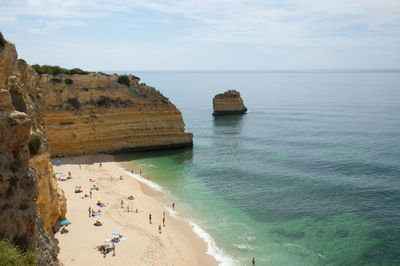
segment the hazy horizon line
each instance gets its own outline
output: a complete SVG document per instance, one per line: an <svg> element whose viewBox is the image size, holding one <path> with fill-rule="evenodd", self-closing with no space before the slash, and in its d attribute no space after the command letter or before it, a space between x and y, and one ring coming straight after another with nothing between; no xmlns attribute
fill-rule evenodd
<svg viewBox="0 0 400 266"><path fill-rule="evenodd" d="M392 73L400 72L400 68L384 68L352 69L348 69L342 68L344 69L237 69L233 70L225 69L203 70L205 69L191 70L182 70L178 69L174 70L167 70L163 69L157 70L95 70L95 72L115 73L130 72L188 72L186 73L193 72L204 72L202 73L211 72L223 72L227 73L230 72L234 73L243 72L273 72L277 73L282 72L291 73L297 73L301 72L308 73L347 73L345 72L352 73L389 73L394 72Z"/></svg>

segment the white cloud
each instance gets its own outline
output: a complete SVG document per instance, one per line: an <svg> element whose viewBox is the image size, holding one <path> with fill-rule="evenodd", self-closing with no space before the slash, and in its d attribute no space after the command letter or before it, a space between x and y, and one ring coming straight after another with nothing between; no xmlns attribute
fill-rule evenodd
<svg viewBox="0 0 400 266"><path fill-rule="evenodd" d="M385 50L386 54L398 55L400 47L400 0L253 0L107 0L0 0L0 27L14 28L21 31L45 34L54 32L64 27L83 27L96 24L96 19L118 19L118 14L125 13L132 14L132 21L126 21L125 28L133 29L140 23L134 14L140 12L156 13L165 15L150 19L157 19L159 24L170 23L175 20L186 25L187 29L178 36L174 35L172 47L178 43L182 49L194 43L227 43L256 45L261 49L270 51L275 50L292 54L294 49L303 49L304 54L328 55L332 58L341 51L346 50L347 54L356 53L363 49L365 55ZM109 47L117 47L110 39Z"/></svg>
<svg viewBox="0 0 400 266"><path fill-rule="evenodd" d="M336 0L332 1L320 0L257 1L251 0L179 0L175 1L159 0L134 1L120 0L89 0L85 1L73 0L31 0L3 1L1 11L11 21L23 21L25 16L30 16L34 26L39 23L44 30L55 30L63 26L85 26L84 20L108 15L112 12L133 12L139 9L145 9L162 13L183 17L194 22L194 26L190 35L182 36L179 40L195 41L238 42L263 43L274 45L295 43L300 45L315 42L314 37L323 37L334 32L337 39L343 31L343 39L347 33L343 29L362 25L369 33L373 32L382 34L399 33L400 19L400 0ZM387 30L390 25L395 25L392 30ZM59 25L51 27L45 24ZM0 23L5 23L3 18ZM27 25L27 31L31 28ZM352 33L364 33L361 31Z"/></svg>

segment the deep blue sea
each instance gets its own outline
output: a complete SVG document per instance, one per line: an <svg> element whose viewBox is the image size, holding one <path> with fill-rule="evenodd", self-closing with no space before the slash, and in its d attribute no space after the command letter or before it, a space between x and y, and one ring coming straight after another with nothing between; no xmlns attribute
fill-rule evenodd
<svg viewBox="0 0 400 266"><path fill-rule="evenodd" d="M327 71L167 72L145 72L135 71L131 73L141 77L141 81L158 89L181 110L187 130L194 133L194 148L124 154L124 160L135 160L143 171L142 175L147 176L164 191L167 202L176 201L178 215L193 222L196 231L209 242L209 251L224 265L250 265L251 258L255 257L257 265L400 265L400 71ZM229 89L239 89L249 112L241 116L212 117L212 97Z"/></svg>

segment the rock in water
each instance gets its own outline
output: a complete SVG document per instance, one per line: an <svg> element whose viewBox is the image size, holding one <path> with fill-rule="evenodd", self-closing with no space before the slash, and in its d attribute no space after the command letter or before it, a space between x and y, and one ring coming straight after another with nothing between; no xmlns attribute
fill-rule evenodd
<svg viewBox="0 0 400 266"><path fill-rule="evenodd" d="M213 111L214 109L213 115L220 115L239 114L243 114L247 112L247 108L244 106L243 101L241 97L239 92L235 90L229 90L224 93L218 94L213 98Z"/></svg>

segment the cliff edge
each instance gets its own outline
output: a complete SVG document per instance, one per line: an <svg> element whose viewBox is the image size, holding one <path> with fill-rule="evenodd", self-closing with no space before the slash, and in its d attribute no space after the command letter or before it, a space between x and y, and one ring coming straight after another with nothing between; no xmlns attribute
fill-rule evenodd
<svg viewBox="0 0 400 266"><path fill-rule="evenodd" d="M139 79L131 75L109 75L102 73L90 73L86 74L60 74L56 75L42 74L40 80L40 86L43 90L45 98L44 118L47 124L47 133L51 151L53 156L61 155L67 156L105 152L113 152L121 150L142 150L192 146L192 133L185 132L185 127L181 112L164 96L158 91L152 87L139 83Z"/></svg>
<svg viewBox="0 0 400 266"><path fill-rule="evenodd" d="M24 60L17 60L17 53L14 45L5 40L0 32L0 211L0 238L10 239L13 243L23 248L31 248L38 256L38 265L58 265L57 255L58 249L52 239L52 226L61 218L65 217L66 205L63 191L58 188L56 179L49 161L49 154L44 125L44 121L40 112L42 96L38 87L39 81L38 76Z"/></svg>
<svg viewBox="0 0 400 266"><path fill-rule="evenodd" d="M223 93L219 94L217 94L213 99L213 115L220 115L239 114L243 114L247 112L247 108L244 106L243 101L241 97L239 92L235 90L229 90Z"/></svg>

